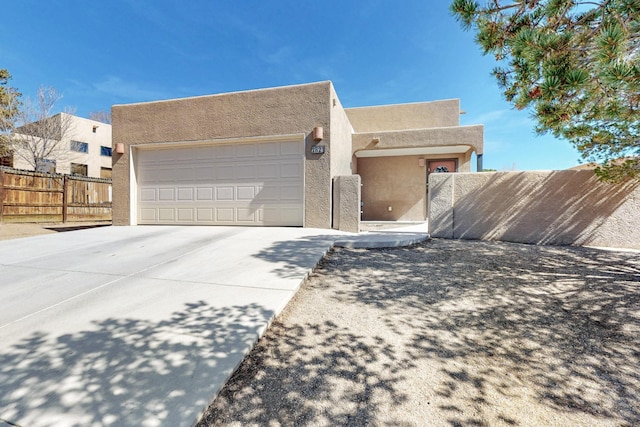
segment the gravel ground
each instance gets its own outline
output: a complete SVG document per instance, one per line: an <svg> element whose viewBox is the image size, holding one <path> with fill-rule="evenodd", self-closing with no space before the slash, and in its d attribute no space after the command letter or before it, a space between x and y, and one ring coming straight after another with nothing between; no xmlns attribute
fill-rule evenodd
<svg viewBox="0 0 640 427"><path fill-rule="evenodd" d="M337 249L329 254L254 348L206 412L199 426L359 425L402 426L640 426L640 254L573 247L546 247L504 243L436 239L410 248L366 250Z"/></svg>

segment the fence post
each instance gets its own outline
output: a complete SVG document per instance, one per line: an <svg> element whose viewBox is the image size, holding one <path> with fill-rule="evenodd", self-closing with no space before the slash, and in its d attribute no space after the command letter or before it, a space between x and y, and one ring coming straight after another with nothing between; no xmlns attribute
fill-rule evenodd
<svg viewBox="0 0 640 427"><path fill-rule="evenodd" d="M67 200L68 192L68 179L67 175L63 175L63 183L62 204L62 222L65 223L67 222L67 212L68 204Z"/></svg>
<svg viewBox="0 0 640 427"><path fill-rule="evenodd" d="M5 171L0 169L0 223L4 222L3 221L4 200L4 180L5 176L4 172Z"/></svg>

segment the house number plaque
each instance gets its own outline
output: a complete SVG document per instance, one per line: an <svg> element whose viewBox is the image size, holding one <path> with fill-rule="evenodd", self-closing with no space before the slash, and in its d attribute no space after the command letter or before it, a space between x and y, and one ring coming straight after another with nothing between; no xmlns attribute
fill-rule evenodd
<svg viewBox="0 0 640 427"><path fill-rule="evenodd" d="M323 154L325 151L325 146L315 145L311 147L311 151L310 149L311 154Z"/></svg>

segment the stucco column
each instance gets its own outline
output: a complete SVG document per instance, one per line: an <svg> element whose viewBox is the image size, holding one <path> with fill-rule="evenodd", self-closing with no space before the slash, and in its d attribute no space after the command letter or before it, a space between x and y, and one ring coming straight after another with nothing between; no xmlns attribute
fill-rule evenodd
<svg viewBox="0 0 640 427"><path fill-rule="evenodd" d="M334 177L333 200L333 228L343 231L358 233L360 225L361 179L359 175L350 175L346 176L340 176Z"/></svg>

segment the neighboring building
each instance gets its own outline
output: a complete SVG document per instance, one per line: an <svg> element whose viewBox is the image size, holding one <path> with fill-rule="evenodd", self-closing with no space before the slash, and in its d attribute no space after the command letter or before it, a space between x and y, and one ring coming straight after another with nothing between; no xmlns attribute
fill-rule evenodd
<svg viewBox="0 0 640 427"><path fill-rule="evenodd" d="M427 179L431 172L471 171L472 152L477 154L478 170L482 169L483 125L459 126L460 100L343 109L331 82L327 82L128 105L113 106L114 180L113 220L115 225L160 224L273 225L357 230L361 214L365 220L401 220L424 221L427 216Z"/></svg>
<svg viewBox="0 0 640 427"><path fill-rule="evenodd" d="M111 125L104 123L63 113L53 116L48 120L65 122L63 128L67 128L59 143L50 155L37 161L37 165L32 164L30 155L22 155L17 151L10 156L3 158L2 164L18 169L29 170L36 170L64 174L74 174L100 178L111 178L112 162L112 139ZM17 129L16 134L27 132L28 125L24 127Z"/></svg>

